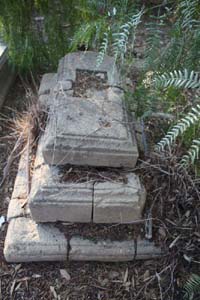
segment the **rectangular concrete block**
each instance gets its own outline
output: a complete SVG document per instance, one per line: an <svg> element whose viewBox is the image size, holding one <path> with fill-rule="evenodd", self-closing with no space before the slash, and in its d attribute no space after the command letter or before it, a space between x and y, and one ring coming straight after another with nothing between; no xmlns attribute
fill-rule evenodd
<svg viewBox="0 0 200 300"><path fill-rule="evenodd" d="M31 191L29 197L29 205L32 218L37 222L54 222L58 221L71 222L90 222L92 217L92 207L93 183L63 183L60 181L59 168L45 164L43 158L40 145L39 143L35 164L31 187Z"/></svg>
<svg viewBox="0 0 200 300"><path fill-rule="evenodd" d="M96 223L128 223L142 219L142 213L144 206L146 198L146 193L144 189L141 184L138 176L132 173L127 173L127 183L120 182L116 182L108 181L99 183L95 183L94 188L94 206L93 221Z"/></svg>
<svg viewBox="0 0 200 300"><path fill-rule="evenodd" d="M135 259L149 259L158 257L162 254L160 248L155 247L153 243L146 241L137 241L136 244L133 240L127 241L111 241L107 240L94 242L90 240L79 237L72 237L70 241L69 260L80 261L95 261L112 262L127 261L131 261Z"/></svg>
<svg viewBox="0 0 200 300"><path fill-rule="evenodd" d="M2 106L9 89L13 83L15 79L16 75L14 71L8 62L7 52L8 52L7 46L0 42L0 107Z"/></svg>
<svg viewBox="0 0 200 300"><path fill-rule="evenodd" d="M43 154L46 163L53 165L73 164L80 165L118 167L134 167L137 161L138 155L138 151L131 119L130 120L125 107L120 90L112 88L108 88L105 93L105 97L98 96L98 98L82 98L67 96L61 93L57 95L49 113L49 119L44 136Z"/></svg>
<svg viewBox="0 0 200 300"><path fill-rule="evenodd" d="M93 71L101 73L106 73L107 81L109 85L113 85L118 86L120 85L120 81L119 74L116 67L115 59L106 55L105 55L101 65L97 68L97 62L98 52L88 51L86 52L77 52L68 54L59 61L58 72L58 81L66 80L70 80L75 81L76 79L76 70L82 70Z"/></svg>
<svg viewBox="0 0 200 300"><path fill-rule="evenodd" d="M17 218L11 220L8 226L8 229L4 247L4 255L7 262L25 262L48 261L61 261L67 259L68 243L63 233L60 232L55 226L47 224L37 224L29 218Z"/></svg>
<svg viewBox="0 0 200 300"><path fill-rule="evenodd" d="M16 177L13 191L10 202L8 208L7 216L7 220L9 221L13 218L29 215L30 213L29 208L27 204L28 189L28 185L27 178L28 178L27 173L27 157L26 152L24 152L21 157L19 162L18 171Z"/></svg>
<svg viewBox="0 0 200 300"><path fill-rule="evenodd" d="M39 96L43 95L47 95L50 94L51 89L56 85L57 79L57 74L55 73L47 73L43 75L41 81L38 93Z"/></svg>

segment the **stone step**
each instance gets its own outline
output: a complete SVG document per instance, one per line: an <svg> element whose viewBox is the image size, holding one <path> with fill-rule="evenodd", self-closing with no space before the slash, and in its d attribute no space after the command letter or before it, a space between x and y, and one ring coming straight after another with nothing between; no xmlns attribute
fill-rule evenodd
<svg viewBox="0 0 200 300"><path fill-rule="evenodd" d="M97 53L93 52L67 54L60 62L57 75L57 82L55 85L51 74L43 78L40 89L40 103L49 103L50 110L49 115L49 121L46 128L44 139L43 153L46 163L53 165L60 165L67 164L97 166L122 167L134 167L138 157L138 152L133 125L133 121L128 114L125 105L123 97L123 92L119 85L119 76L115 67L113 58L106 56L97 72L96 65ZM90 88L86 91L86 95L81 97L73 96L77 74L80 70L89 71L93 71L97 79L101 75L107 83L105 88L98 90ZM52 90L49 89L52 83ZM50 93L47 98L48 90ZM49 84L47 83L49 77Z"/></svg>
<svg viewBox="0 0 200 300"><path fill-rule="evenodd" d="M29 218L19 217L11 220L9 224L4 247L4 254L6 261L14 263L21 262L53 261L89 261L112 262L133 261L136 259L148 259L157 258L162 255L161 249L155 246L154 243L144 240L140 240L136 241L132 240L119 241L103 240L96 241L85 239L80 236L75 236L68 239L65 236L54 224L38 224Z"/></svg>
<svg viewBox="0 0 200 300"><path fill-rule="evenodd" d="M115 181L112 177L104 179L100 178L103 182L98 182L99 178L88 179L86 175L86 182L78 182L82 177L75 179L72 182L68 181L62 182L62 174L59 167L51 166L47 165L44 161L42 153L42 140L39 144L35 162L34 174L32 179L30 196L29 197L29 206L32 217L36 222L54 222L58 221L73 222L116 223L129 223L141 219L146 197L145 191L140 182L139 177L132 173L124 172L119 181ZM73 167L68 168L73 170Z"/></svg>

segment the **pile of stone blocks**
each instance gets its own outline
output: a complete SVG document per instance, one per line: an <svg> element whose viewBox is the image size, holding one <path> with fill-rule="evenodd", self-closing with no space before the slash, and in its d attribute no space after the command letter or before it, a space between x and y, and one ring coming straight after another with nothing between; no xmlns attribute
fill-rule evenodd
<svg viewBox="0 0 200 300"><path fill-rule="evenodd" d="M26 155L22 155L11 201L9 207L7 216L9 224L4 250L5 257L8 262L70 260L125 261L158 257L162 253L153 243L145 240L134 240L112 241L107 237L94 241L78 235L67 237L57 224L83 223L108 224L127 224L141 221L146 197L146 192L140 181L139 177L132 171L137 162L138 154L134 131L134 122L130 117L126 109L123 98L123 91L120 85L120 79L113 58L106 56L100 67L96 68L97 52L79 52L66 55L60 60L57 74L44 74L39 91L39 104L42 109L48 110L48 119L45 131L38 144L30 193L27 193L27 168ZM124 180L116 180L108 176L100 180L95 178L86 180L79 178L62 181L62 166L69 166L68 173L75 166L79 168L85 166L95 168L101 173L102 168L111 172L115 169L123 173ZM89 87L84 92L83 96L75 96L75 85L78 71L89 71L95 76L104 80L106 84L102 89Z"/></svg>

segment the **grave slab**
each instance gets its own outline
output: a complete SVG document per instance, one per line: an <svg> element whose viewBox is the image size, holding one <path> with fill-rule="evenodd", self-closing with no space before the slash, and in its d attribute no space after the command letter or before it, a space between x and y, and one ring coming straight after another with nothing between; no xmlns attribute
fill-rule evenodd
<svg viewBox="0 0 200 300"><path fill-rule="evenodd" d="M43 75L41 81L38 93L38 96L45 95L49 95L52 88L56 85L57 79L57 73L47 73Z"/></svg>
<svg viewBox="0 0 200 300"><path fill-rule="evenodd" d="M28 186L27 177L28 179L27 172L27 157L26 153L23 153L20 159L18 169L17 175L15 181L14 187L10 202L8 208L7 217L7 221L9 221L14 218L22 216L26 216L30 214L29 208L27 204Z"/></svg>
<svg viewBox="0 0 200 300"><path fill-rule="evenodd" d="M102 97L102 93L98 93L99 97L89 98L72 97L59 92L56 96L56 100L52 101L53 105L49 114L49 119L44 136L43 153L46 163L54 165L72 164L77 165L102 166L115 167L134 167L138 157L138 153L133 126L133 120L129 118L120 92L115 88L109 88L104 92L104 97Z"/></svg>
<svg viewBox="0 0 200 300"><path fill-rule="evenodd" d="M146 198L146 193L140 182L139 177L132 173L127 174L127 183L122 183L109 181L100 183L95 183L94 188L94 217L93 221L96 223L129 223L135 221L140 220L142 216L142 210L143 210Z"/></svg>
<svg viewBox="0 0 200 300"><path fill-rule="evenodd" d="M20 217L11 220L8 226L7 234L4 246L4 254L6 261L14 263L23 262L55 261L89 261L116 262L131 261L139 259L153 259L162 256L163 254L160 248L155 246L154 243L144 240L139 240L136 242L132 240L128 241L120 241L100 240L96 242L88 239L84 239L80 236L72 236L71 240L68 241L63 233L53 224L38 224L29 218Z"/></svg>
<svg viewBox="0 0 200 300"><path fill-rule="evenodd" d="M129 241L111 241L107 240L95 242L90 240L79 237L72 237L70 241L70 245L69 260L80 261L93 261L112 262L127 261L131 261L135 259L150 259L155 258L161 256L161 252L160 248L155 247L153 243L147 241L139 240L136 244L133 240Z"/></svg>
<svg viewBox="0 0 200 300"><path fill-rule="evenodd" d="M33 220L37 222L54 222L58 221L73 222L90 222L92 217L92 206L93 184L88 182L84 183L61 183L60 179L59 170L57 167L45 164L42 153L40 144L39 144L35 162L34 173L32 180L31 191L29 197L29 206Z"/></svg>
<svg viewBox="0 0 200 300"><path fill-rule="evenodd" d="M4 255L7 262L24 262L47 261L61 261L67 259L68 243L63 233L60 232L55 226L47 224L38 224L29 218L17 218L11 220L9 224L6 238L4 246Z"/></svg>
<svg viewBox="0 0 200 300"><path fill-rule="evenodd" d="M76 79L76 70L82 70L95 71L97 75L102 76L102 73L105 73L109 85L113 85L118 86L120 85L120 79L119 74L117 70L114 58L111 57L106 55L105 55L102 63L97 69L97 62L98 52L88 51L86 52L77 52L68 54L59 61L58 72L58 81L63 81L68 80L75 81Z"/></svg>

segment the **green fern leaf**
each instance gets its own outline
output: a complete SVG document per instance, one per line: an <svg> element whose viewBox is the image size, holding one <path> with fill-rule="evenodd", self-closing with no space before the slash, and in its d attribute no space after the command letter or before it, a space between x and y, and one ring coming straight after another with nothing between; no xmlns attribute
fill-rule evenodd
<svg viewBox="0 0 200 300"><path fill-rule="evenodd" d="M158 88L166 88L172 86L179 88L190 88L195 89L200 88L200 82L199 73L193 71L189 72L186 68L184 71L179 70L175 70L171 72L167 73L167 72L161 75L159 75L153 79L153 84Z"/></svg>
<svg viewBox="0 0 200 300"><path fill-rule="evenodd" d="M181 135L191 126L199 122L200 118L200 105L195 106L197 107L191 109L191 111L174 126L168 131L164 138L162 138L160 142L156 145L155 150L161 152L159 151L164 151L164 150L167 145L169 148L179 135ZM193 161L195 160L198 155L198 148L197 150L198 144L196 140L194 142L194 146L190 146L192 147L189 153L188 154L192 160ZM187 160L186 156L182 158L185 159L182 161L183 165L186 160Z"/></svg>
<svg viewBox="0 0 200 300"><path fill-rule="evenodd" d="M185 300L192 300L194 296L194 295L199 294L200 294L200 276L196 274L192 274L185 284L184 287L185 292L184 299Z"/></svg>

